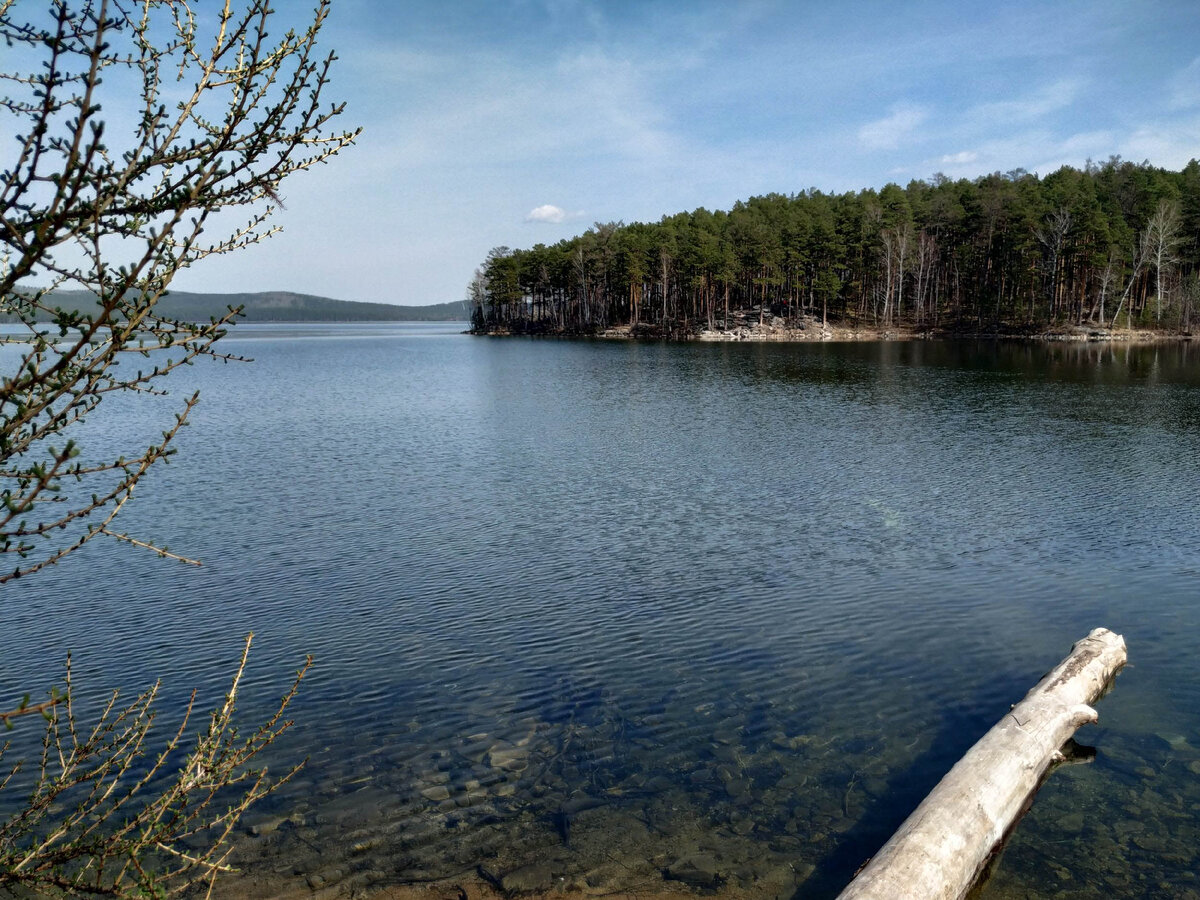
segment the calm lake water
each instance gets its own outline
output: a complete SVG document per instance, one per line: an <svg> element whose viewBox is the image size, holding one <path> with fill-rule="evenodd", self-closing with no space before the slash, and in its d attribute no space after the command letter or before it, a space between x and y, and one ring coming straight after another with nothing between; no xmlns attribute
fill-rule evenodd
<svg viewBox="0 0 1200 900"><path fill-rule="evenodd" d="M304 773L258 813L240 856L250 871L345 888L483 874L514 887L578 886L591 891L653 891L666 878L760 897L833 897L958 757L1089 630L1102 625L1126 635L1131 663L1078 739L1099 749L1094 762L1055 772L1006 851L985 897L1197 897L1200 836L1200 508L1200 348L921 342L805 345L676 345L464 337L458 325L241 326L225 342L253 364L200 365L183 372L167 405L106 400L115 418L95 425L92 446L143 447L192 387L203 396L175 461L145 482L122 527L205 561L189 569L128 547L92 545L53 570L0 589L5 638L0 687L11 698L59 679L67 648L85 695L165 679L164 717L171 720L192 686L215 706L246 631L257 633L243 709L260 715L308 652L317 658L273 763L309 757Z"/></svg>

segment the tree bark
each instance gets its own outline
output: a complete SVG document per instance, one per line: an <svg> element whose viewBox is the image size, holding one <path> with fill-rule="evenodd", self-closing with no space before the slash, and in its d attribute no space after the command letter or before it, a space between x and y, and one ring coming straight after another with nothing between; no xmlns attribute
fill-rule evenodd
<svg viewBox="0 0 1200 900"><path fill-rule="evenodd" d="M1027 695L968 751L838 897L847 900L959 900L972 888L988 861L1025 810L1061 748L1080 726L1097 721L1097 715L1090 705L1102 696L1127 658L1124 638L1100 627L1074 645L1072 652L1033 687Z"/></svg>

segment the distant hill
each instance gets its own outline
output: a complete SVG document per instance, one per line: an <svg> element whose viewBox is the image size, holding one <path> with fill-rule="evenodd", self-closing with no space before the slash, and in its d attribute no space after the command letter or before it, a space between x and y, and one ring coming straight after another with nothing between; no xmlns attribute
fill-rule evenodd
<svg viewBox="0 0 1200 900"><path fill-rule="evenodd" d="M441 303L428 306L406 306L337 300L323 297L281 291L249 293L197 293L170 291L156 306L163 317L203 322L225 314L230 306L243 307L244 317L241 322L347 322L383 321L465 321L470 317L462 302ZM55 304L65 309L89 311L95 302L94 295L84 291L61 291L52 295Z"/></svg>

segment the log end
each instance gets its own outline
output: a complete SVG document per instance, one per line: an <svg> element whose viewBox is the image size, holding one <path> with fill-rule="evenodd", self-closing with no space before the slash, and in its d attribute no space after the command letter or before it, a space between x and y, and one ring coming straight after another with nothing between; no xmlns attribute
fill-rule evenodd
<svg viewBox="0 0 1200 900"><path fill-rule="evenodd" d="M1126 645L1123 636L1103 627L1094 629L1083 639L1075 644L1074 649L1087 642L1100 642L1113 649L1118 649L1123 657L1126 651Z"/></svg>

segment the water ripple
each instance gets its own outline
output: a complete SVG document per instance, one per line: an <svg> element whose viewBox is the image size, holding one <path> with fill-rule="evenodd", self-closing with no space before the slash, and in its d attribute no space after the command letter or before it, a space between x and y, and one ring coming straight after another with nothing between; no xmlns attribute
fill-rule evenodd
<svg viewBox="0 0 1200 900"><path fill-rule="evenodd" d="M298 822L242 849L265 872L312 866L304 842L320 841L329 880L378 876L384 858L394 880L454 874L487 859L553 858L570 876L624 889L610 856L634 873L716 834L731 878L747 885L811 864L832 883L849 874L928 783L1081 635L1099 623L1126 632L1137 663L1102 709L1115 761L1138 778L1129 747L1165 747L1181 765L1163 766L1154 790L1200 802L1183 774L1200 753L1200 681L1186 638L1200 623L1194 597L1200 476L1200 379L1194 352L1174 349L903 345L693 347L550 341L475 341L428 327L347 333L254 336L254 366L188 372L205 397L177 459L130 510L124 526L205 558L203 570L182 570L119 548L96 546L2 597L10 641L0 669L3 685L43 684L70 646L88 698L164 676L168 711L196 685L208 704L220 698L242 635L258 632L245 698L248 714L262 713L307 652L317 658L278 760L312 757L303 778L273 802ZM1130 835L1106 834L1126 860L1170 880L1191 863L1165 860ZM129 405L116 432L95 436L114 445L157 424L141 406ZM1038 885L1046 864L1023 856L1010 882ZM1118 822L1133 815L1114 794L1093 819ZM1139 806L1159 844L1169 839Z"/></svg>

